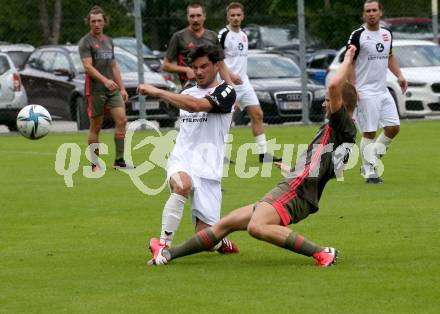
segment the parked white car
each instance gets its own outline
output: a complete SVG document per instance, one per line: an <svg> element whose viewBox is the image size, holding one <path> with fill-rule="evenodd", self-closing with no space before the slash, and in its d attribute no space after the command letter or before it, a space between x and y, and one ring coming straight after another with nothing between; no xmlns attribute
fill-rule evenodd
<svg viewBox="0 0 440 314"><path fill-rule="evenodd" d="M28 104L26 93L22 84L18 73L11 58L5 53L0 53L0 124L4 124L12 131L17 129L16 122L16 118L19 111Z"/></svg>
<svg viewBox="0 0 440 314"><path fill-rule="evenodd" d="M396 56L402 72L408 82L408 88L404 96L402 93L396 77L388 70L387 77L387 86L396 102L397 107L400 117L423 117L427 115L440 114L440 47L433 42L420 40L393 40L393 52ZM338 53L329 67L329 72L326 78L326 85L328 85L329 80L335 73L341 62L341 56L345 50L345 47L340 49Z"/></svg>

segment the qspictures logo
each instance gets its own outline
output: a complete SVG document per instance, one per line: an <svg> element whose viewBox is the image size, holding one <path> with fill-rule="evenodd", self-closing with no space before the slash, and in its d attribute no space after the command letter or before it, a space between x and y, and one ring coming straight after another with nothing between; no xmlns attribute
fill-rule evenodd
<svg viewBox="0 0 440 314"><path fill-rule="evenodd" d="M147 158L133 169L120 169L123 173L127 174L132 182L140 192L149 195L157 195L167 187L167 177L164 175L160 185L155 187L149 186L148 173L157 167L167 170L167 162L175 143L178 132L174 130L164 133L151 121L141 119L130 123L126 131L124 158L127 164L134 164L131 153L148 145L152 147ZM258 166L253 166L248 162L248 158L254 160L259 154L255 143L244 143L237 147L236 156L232 156L233 135L229 134L224 146L224 158L218 154L218 148L204 142L196 147L187 147L191 152L193 162L187 166L190 173L198 174L202 173L207 176L221 172L223 177L228 177L232 170L238 178L245 179L256 177L270 177L275 173L279 173L270 162L263 163ZM339 182L344 180L343 171L354 168L357 164L360 155L358 146L352 143L344 143L337 147L330 143L325 145L317 144L310 146L306 144L278 144L274 138L267 142L267 153L273 155L275 151L282 152L283 165L294 165L292 172L281 172L284 177L291 177L303 173L307 169L307 176L314 177L319 175L320 160L324 154L330 153L336 178ZM73 175L80 170L80 163L82 151L79 145L75 143L65 143L60 145L57 151L54 165L56 173L63 177L66 187L70 188L74 187ZM84 153L90 164L82 167L82 175L89 179L98 179L104 176L107 168L105 162L94 153L97 148L102 156L108 154L108 146L102 143L88 145ZM385 168L379 157L386 153L385 145L378 143L372 143L365 148L364 154L368 164L381 176ZM134 134L141 129L149 129L153 131L137 143L134 143ZM310 165L306 162L308 150L315 167L310 171ZM98 164L99 171L94 172L91 167L92 161ZM230 159L234 160L233 164L229 163Z"/></svg>

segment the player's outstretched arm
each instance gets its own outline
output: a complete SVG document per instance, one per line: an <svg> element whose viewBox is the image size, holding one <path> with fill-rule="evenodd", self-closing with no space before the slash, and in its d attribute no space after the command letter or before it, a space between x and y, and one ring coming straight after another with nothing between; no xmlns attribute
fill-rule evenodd
<svg viewBox="0 0 440 314"><path fill-rule="evenodd" d="M328 87L328 91L330 100L330 112L333 113L339 110L343 104L342 94L343 84L347 81L349 72L351 70L356 49L356 46L350 45L347 50L343 61L338 69L336 73L331 79Z"/></svg>
<svg viewBox="0 0 440 314"><path fill-rule="evenodd" d="M138 93L145 95L149 95L160 98L170 103L176 107L185 110L189 112L210 112L213 107L211 103L205 98L196 98L192 96L183 94L178 94L160 89L148 84L140 84L137 89Z"/></svg>

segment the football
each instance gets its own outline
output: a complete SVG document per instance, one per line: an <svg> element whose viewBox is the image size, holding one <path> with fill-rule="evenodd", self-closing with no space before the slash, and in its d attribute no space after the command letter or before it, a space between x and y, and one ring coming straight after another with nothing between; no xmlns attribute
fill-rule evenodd
<svg viewBox="0 0 440 314"><path fill-rule="evenodd" d="M52 121L52 119L49 113L43 106L37 105L28 105L20 110L17 117L17 128L20 134L27 138L34 140L39 139L45 136L49 133Z"/></svg>

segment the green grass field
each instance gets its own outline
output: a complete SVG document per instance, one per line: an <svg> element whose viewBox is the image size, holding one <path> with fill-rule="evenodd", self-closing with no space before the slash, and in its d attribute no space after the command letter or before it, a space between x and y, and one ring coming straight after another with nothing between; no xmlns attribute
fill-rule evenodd
<svg viewBox="0 0 440 314"><path fill-rule="evenodd" d="M385 165L384 184L380 186L366 186L359 174L359 164L345 173L345 182L329 182L321 201L320 211L292 228L320 244L335 246L343 253L337 266L326 269L315 267L311 259L255 240L243 232L230 236L239 245L240 255L222 256L216 253L204 253L176 260L166 267L146 268L145 263L148 257L145 245L148 239L159 235L162 207L168 196L167 190L155 196L143 195L126 174L109 168L101 179L83 178L81 167L89 164L84 156L86 134L52 134L39 141L31 141L18 136L0 136L1 171L0 179L0 313L301 313L440 313L440 300L438 296L440 264L440 206L439 121L403 122L401 133L383 160ZM275 169L271 178L238 179L230 168L230 177L224 179L223 214L237 207L256 201L280 180L281 176ZM68 188L54 169L56 151L61 143L78 143L82 150L80 169L73 177L73 188ZM276 137L278 143L308 143L316 130L316 126L267 128L268 138ZM188 207L174 243L179 243L193 234ZM235 150L240 143L253 142L250 129L233 129ZM158 168L142 177L151 186L160 186L166 173ZM114 155L112 135L106 132L101 139L109 145L109 154L102 158L110 165ZM141 162L148 157L147 149L136 151L135 162ZM255 157L249 156L249 166L259 166ZM150 133L141 132L136 135L137 142Z"/></svg>

